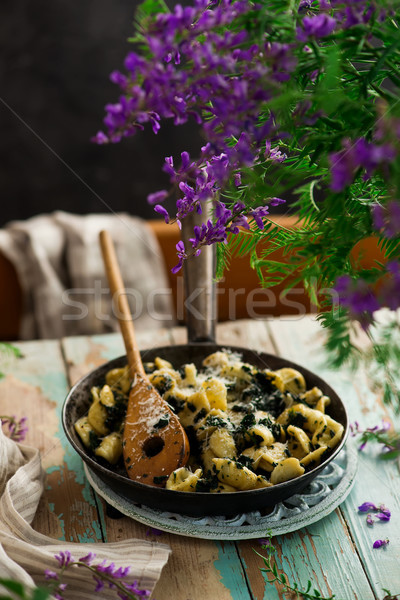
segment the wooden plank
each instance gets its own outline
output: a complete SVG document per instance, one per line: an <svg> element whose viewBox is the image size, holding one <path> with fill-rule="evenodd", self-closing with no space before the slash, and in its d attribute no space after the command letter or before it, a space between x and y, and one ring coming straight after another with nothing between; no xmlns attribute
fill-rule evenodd
<svg viewBox="0 0 400 600"><path fill-rule="evenodd" d="M371 446L359 454L358 474L353 490L340 508L346 526L343 530L345 537L340 539L340 546L355 544L359 558L350 561L347 568L353 572L353 576L357 581L361 576L358 565L359 559L377 598L384 596L383 588L388 589L397 594L400 588L399 564L400 556L400 528L381 521L372 527L367 526L364 515L358 512L357 507L366 501L378 504L383 502L392 512L392 523L397 524L400 518L400 480L396 463L381 462L378 457L378 449ZM398 430L400 421L388 407L383 405L378 395L368 388L366 376L362 371L354 373L344 369L333 371L324 362L321 350L323 338L320 327L313 319L307 318L297 322L284 320L270 322L269 327L273 335L278 352L318 373L334 388L343 400L348 411L350 422L357 420L362 428L370 427L380 423L382 418L390 419ZM329 558L325 556L325 564L331 564L334 560L339 566L344 556L338 551L332 552L336 545L332 545ZM374 539L390 538L390 545L382 549L372 549ZM339 598L348 598L341 590L341 584L330 580L333 590ZM349 443L355 444L354 440L350 438ZM338 523L336 531L340 531ZM365 596L358 596L363 600Z"/></svg>
<svg viewBox="0 0 400 600"><path fill-rule="evenodd" d="M128 518L115 519L108 517L104 501L98 498L100 510L99 525L103 532L106 541L115 541L132 537L143 539L157 539L172 546L172 554L163 571L153 597L164 600L201 600L208 598L217 598L223 600L250 600L241 563L233 543L217 543L212 541L189 538L165 533L159 538L152 536L149 528ZM72 380L105 361L122 353L122 348L118 347L118 340L113 336L107 335L88 338L68 338L63 341L63 348L70 374ZM184 341L185 331L180 328L174 330L149 334L145 340L138 335L138 345L146 341L148 347L165 345Z"/></svg>
<svg viewBox="0 0 400 600"><path fill-rule="evenodd" d="M154 591L154 597L160 600L204 600L209 598L221 600L249 600L250 596L241 564L238 557L234 542L216 542L170 535L168 541L172 549L172 556L163 571Z"/></svg>
<svg viewBox="0 0 400 600"><path fill-rule="evenodd" d="M223 345L234 345L252 349L267 353L275 353L275 349L271 340L271 337L266 327L264 321L248 320L242 320L238 321L221 323L217 327L217 343Z"/></svg>
<svg viewBox="0 0 400 600"><path fill-rule="evenodd" d="M68 368L68 375L71 385L88 373L105 362L112 359L125 354L121 333L90 336L73 336L62 339L62 345ZM171 344L171 335L169 330L165 329L161 329L156 332L146 331L139 331L136 335L139 348L142 349L152 348L156 343L158 347Z"/></svg>
<svg viewBox="0 0 400 600"><path fill-rule="evenodd" d="M14 415L18 417L27 416L29 429L25 443L40 449L43 467L46 471L45 489L32 525L38 531L55 538L71 541L96 541L101 539L94 497L89 486L85 481L80 467L81 461L68 445L62 430L60 417L62 405L68 390L65 367L58 340L17 343L24 357L6 366L7 376L0 381L1 413Z"/></svg>
<svg viewBox="0 0 400 600"><path fill-rule="evenodd" d="M169 330L171 338L171 344L174 345L187 344L188 342L187 337L187 331L185 327L174 327Z"/></svg>
<svg viewBox="0 0 400 600"><path fill-rule="evenodd" d="M280 573L284 573L292 586L295 581L301 589L306 589L308 580L312 582L313 589L315 588L325 597L335 594L338 600L374 600L375 597L366 579L359 561L353 544L349 543L346 524L336 511L319 522L295 532L272 538L272 543L276 549L276 563ZM254 599L280 600L282 596L282 587L277 584L269 584L260 570L264 565L262 559L255 555L254 549L261 553L265 553L255 541L245 541L238 544L239 549L251 587Z"/></svg>

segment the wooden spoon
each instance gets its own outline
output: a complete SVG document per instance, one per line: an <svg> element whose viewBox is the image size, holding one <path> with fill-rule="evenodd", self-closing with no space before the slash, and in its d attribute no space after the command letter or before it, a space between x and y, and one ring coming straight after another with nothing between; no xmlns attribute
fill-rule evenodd
<svg viewBox="0 0 400 600"><path fill-rule="evenodd" d="M130 374L133 380L129 397L122 443L124 463L130 479L158 487L163 487L169 475L176 469L185 465L189 457L190 449L186 434L177 417L150 382L145 372L135 337L133 322L112 239L108 231L100 231L100 243L105 269L125 346Z"/></svg>

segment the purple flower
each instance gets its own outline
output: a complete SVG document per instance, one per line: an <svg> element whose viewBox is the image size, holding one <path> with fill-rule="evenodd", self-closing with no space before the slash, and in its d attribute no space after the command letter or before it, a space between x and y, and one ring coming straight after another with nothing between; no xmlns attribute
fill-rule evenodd
<svg viewBox="0 0 400 600"><path fill-rule="evenodd" d="M386 432L390 430L391 429L391 425L389 421L385 421L383 419L379 429L380 432Z"/></svg>
<svg viewBox="0 0 400 600"><path fill-rule="evenodd" d="M267 160L270 160L274 162L280 163L284 161L287 157L287 155L279 150L279 148L271 148L271 143L268 139L266 142L266 149L264 155Z"/></svg>
<svg viewBox="0 0 400 600"><path fill-rule="evenodd" d="M364 441L359 447L358 449L361 453L364 450L367 444L367 441Z"/></svg>
<svg viewBox="0 0 400 600"><path fill-rule="evenodd" d="M371 510L376 511L378 510L378 507L372 503L370 502L365 502L357 508L361 512L367 512Z"/></svg>
<svg viewBox="0 0 400 600"><path fill-rule="evenodd" d="M226 227L226 223L231 213L228 208L228 212L226 212L214 223L210 220L200 226L194 226L194 237L189 239L195 252L202 246L212 244L216 242L225 242L227 237Z"/></svg>
<svg viewBox="0 0 400 600"><path fill-rule="evenodd" d="M374 521L373 516L369 513L367 516L366 521L369 526L373 526L374 525Z"/></svg>
<svg viewBox="0 0 400 600"><path fill-rule="evenodd" d="M99 564L94 566L97 572L112 575L115 569L116 568L115 563L111 562L107 565L107 564L106 560L104 560Z"/></svg>
<svg viewBox="0 0 400 600"><path fill-rule="evenodd" d="M366 141L365 138L359 138L354 145L354 151L359 163L366 171L365 179L369 178L379 164L393 161L395 157L395 152L393 147L388 144L377 145Z"/></svg>
<svg viewBox="0 0 400 600"><path fill-rule="evenodd" d="M382 521L389 521L391 517L391 514L389 510L384 511L386 512L380 512L375 514L375 517L381 520Z"/></svg>
<svg viewBox="0 0 400 600"><path fill-rule="evenodd" d="M297 58L293 55L291 45L274 42L272 43L268 42L265 46L265 55L272 68L273 78L279 82L283 82L290 79L290 75L295 69L297 62Z"/></svg>
<svg viewBox="0 0 400 600"><path fill-rule="evenodd" d="M27 420L27 417L22 417L19 421L15 415L9 416L1 415L0 417L2 425L6 425L8 430L7 433L10 438L16 442L22 442L25 438L28 431L28 428L26 424Z"/></svg>
<svg viewBox="0 0 400 600"><path fill-rule="evenodd" d="M377 12L377 6L374 6L375 3L365 3L364 1L356 0L345 0L345 2L336 0L331 0L332 7L337 8L335 16L343 29L345 29L362 24L366 24L375 14L379 20L381 17L386 18L386 11L381 9Z"/></svg>
<svg viewBox="0 0 400 600"><path fill-rule="evenodd" d="M168 211L162 206L158 204L154 207L155 212L156 212L162 216L164 217L165 223L169 223L170 221L170 217Z"/></svg>
<svg viewBox="0 0 400 600"><path fill-rule="evenodd" d="M56 559L57 560L62 568L66 567L73 562L75 562L74 558L68 550L64 551L60 551L59 554L54 555Z"/></svg>
<svg viewBox="0 0 400 600"><path fill-rule="evenodd" d="M339 301L346 307L347 307L352 318L358 320L364 328L367 328L372 321L373 312L379 309L380 305L376 297L367 282L362 279L355 280L348 275L344 275L337 278L334 288L339 296Z"/></svg>
<svg viewBox="0 0 400 600"><path fill-rule="evenodd" d="M96 584L94 592L99 592L103 590L105 585L103 581L100 578L94 577L93 578Z"/></svg>
<svg viewBox="0 0 400 600"><path fill-rule="evenodd" d="M46 569L45 572L45 579L48 580L58 580L59 578L58 574L55 572L48 569Z"/></svg>
<svg viewBox="0 0 400 600"><path fill-rule="evenodd" d="M184 243L183 241L179 241L176 245L177 254L179 259L178 263L172 269L172 273L176 273L182 268L183 262L187 257L187 252L186 254Z"/></svg>
<svg viewBox="0 0 400 600"><path fill-rule="evenodd" d="M124 64L125 68L133 75L138 71L143 71L145 64L145 59L136 53L134 52L129 52L125 59Z"/></svg>
<svg viewBox="0 0 400 600"><path fill-rule="evenodd" d="M78 561L84 563L88 565L90 565L96 557L96 554L91 552L88 553L88 554L78 559Z"/></svg>
<svg viewBox="0 0 400 600"><path fill-rule="evenodd" d="M362 437L363 443L360 445L359 450L362 451L365 447L367 443L370 439L375 439L384 445L384 450L393 450L397 448L394 444L394 446L388 443L385 435L391 428L390 422L382 420L381 424L366 428L365 431L361 429L357 421L350 425L350 432L353 437L360 434ZM382 438L379 436L385 436ZM400 266L399 269L400 272Z"/></svg>
<svg viewBox="0 0 400 600"><path fill-rule="evenodd" d="M380 520L389 521L391 517L391 513L389 509L382 504L379 507L379 511L381 511L377 514L376 515Z"/></svg>
<svg viewBox="0 0 400 600"><path fill-rule="evenodd" d="M135 581L131 584L125 584L125 588L130 592L134 594L139 597L149 597L150 595L150 591L139 588L138 583L139 582Z"/></svg>
<svg viewBox="0 0 400 600"><path fill-rule="evenodd" d="M117 570L116 568L112 574L113 578L118 579L122 579L126 577L129 574L130 570L130 566L125 566L127 567L119 567Z"/></svg>
<svg viewBox="0 0 400 600"><path fill-rule="evenodd" d="M245 167L262 166L263 158L280 164L288 157L278 148L285 133L280 131L279 112L267 111L267 103L273 100L281 86L276 84L289 80L297 65L305 56L296 42L285 35L271 33L262 41L245 31L240 16L248 13L252 21L258 8L247 0L196 0L193 6L176 5L171 11L153 16L142 23L143 42L149 51L142 56L130 51L124 62L125 72L114 71L109 77L120 90L117 101L106 105L105 131L97 134L93 140L100 144L115 143L149 126L157 133L162 120L168 119L178 126L194 118L207 142L196 159L192 160L188 152L182 152L180 168L175 167L172 157L165 158L164 170L169 176L174 190L179 190L175 214L177 223L193 212L202 213L205 201L216 206L214 218L193 232L191 255L200 253L203 246L226 241L229 233L237 233L240 226L249 227L247 218L253 218L260 229L264 227L263 219L268 213L268 207L253 205L236 212L229 201L222 203L223 191L237 187L252 181ZM315 48L319 39L328 36L337 28L363 22L371 18L371 11L360 2L345 0L320 1L320 14L300 14L299 38ZM332 190L340 191L350 184L361 167L365 170L365 177L370 177L377 167L392 160L395 151L384 144L373 144L361 138L355 142L343 143L343 148L332 156ZM349 290L350 306L360 308L365 320L371 311L372 301L362 288ZM164 189L149 195L148 200L156 212L169 222L170 214L162 205L168 194ZM306 113L296 115L296 120L302 125L318 118L313 112L313 103L305 98ZM176 273L188 255L184 249L178 249L179 263L173 268ZM298 11L306 11L319 3L301 0ZM314 76L313 50L308 58L308 66L304 72ZM267 143L264 158L261 149L268 137L277 146L271 148L271 141ZM283 200L272 197L269 204L276 207ZM327 12L335 9L335 19Z"/></svg>
<svg viewBox="0 0 400 600"><path fill-rule="evenodd" d="M336 20L332 17L325 13L321 13L317 15L304 17L303 22L303 30L298 29L297 36L300 41L306 41L309 37L320 38L330 35L336 27Z"/></svg>
<svg viewBox="0 0 400 600"><path fill-rule="evenodd" d="M358 165L355 160L354 153L350 140L344 140L342 143L344 150L330 155L331 183L331 189L336 192L340 192L353 181L354 175Z"/></svg>
<svg viewBox="0 0 400 600"><path fill-rule="evenodd" d="M376 540L373 544L373 548L379 548L383 546L383 547L389 544L389 539L386 538L385 540Z"/></svg>
<svg viewBox="0 0 400 600"><path fill-rule="evenodd" d="M365 432L378 433L376 434L388 432L387 431L391 428L391 426L390 422L382 420L381 424L366 428ZM354 423L350 425L350 429L351 429L353 435L364 432L360 427L358 421L355 421Z"/></svg>
<svg viewBox="0 0 400 600"><path fill-rule="evenodd" d="M109 143L109 139L102 131L98 131L96 135L92 138L91 137L91 141L99 145L101 145Z"/></svg>
<svg viewBox="0 0 400 600"><path fill-rule="evenodd" d="M168 194L169 193L165 190L162 190L155 192L148 195L147 199L148 203L152 205L157 204L163 201L167 198Z"/></svg>
<svg viewBox="0 0 400 600"><path fill-rule="evenodd" d="M275 207L283 204L286 203L286 200L280 198L274 197L270 199L270 204Z"/></svg>
<svg viewBox="0 0 400 600"><path fill-rule="evenodd" d="M242 182L241 178L241 174L239 173L234 173L234 183L236 187L238 187L240 186Z"/></svg>
<svg viewBox="0 0 400 600"><path fill-rule="evenodd" d="M378 506L370 502L366 502L361 505L357 508L361 512L367 512L372 511L375 513L372 517L371 513L367 515L367 524L371 526L374 524L374 517L382 521L389 521L391 517L391 512L383 503Z"/></svg>
<svg viewBox="0 0 400 600"><path fill-rule="evenodd" d="M255 221L259 229L263 230L264 228L264 223L262 219L266 216L269 215L269 210L267 206L261 206L249 212L250 215Z"/></svg>
<svg viewBox="0 0 400 600"><path fill-rule="evenodd" d="M365 169L364 179L369 179L378 166L383 163L391 163L395 157L395 152L392 146L388 144L377 145L366 141L365 138L360 138L354 142L347 139L342 141L343 150L330 155L331 175L331 189L336 192L340 192L348 185L352 183L356 172L360 167Z"/></svg>
<svg viewBox="0 0 400 600"><path fill-rule="evenodd" d="M380 301L382 306L387 306L390 310L395 310L399 307L400 299L400 263L396 261L391 261L386 264L386 274L382 279L382 285L380 286L379 293Z"/></svg>
<svg viewBox="0 0 400 600"><path fill-rule="evenodd" d="M20 442L24 440L28 431L28 428L26 424L27 420L27 417L22 417L19 421L17 425L17 429L14 435L13 439L16 441Z"/></svg>
<svg viewBox="0 0 400 600"><path fill-rule="evenodd" d="M374 206L372 211L374 226L377 231L382 230L386 237L391 238L395 237L400 234L400 203L397 201L391 201L385 206L378 204Z"/></svg>
<svg viewBox="0 0 400 600"><path fill-rule="evenodd" d="M154 535L158 536L163 534L163 531L160 530L156 528L150 527L146 530L146 536L153 535Z"/></svg>
<svg viewBox="0 0 400 600"><path fill-rule="evenodd" d="M299 4L299 11L311 8L313 0L301 0Z"/></svg>
<svg viewBox="0 0 400 600"><path fill-rule="evenodd" d="M119 71L115 69L110 75L110 81L114 83L120 87L121 89L125 89L127 85L127 81L128 81L127 77Z"/></svg>

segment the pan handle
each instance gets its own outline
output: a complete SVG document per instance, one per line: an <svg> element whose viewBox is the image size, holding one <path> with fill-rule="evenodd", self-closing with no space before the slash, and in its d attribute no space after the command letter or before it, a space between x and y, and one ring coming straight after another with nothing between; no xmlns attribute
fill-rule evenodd
<svg viewBox="0 0 400 600"><path fill-rule="evenodd" d="M216 252L215 245L209 245L203 247L200 255L191 257L184 262L184 276L186 323L189 343L215 343L215 330L217 314L215 274L216 262ZM192 248L189 240L194 234L194 227L201 224L211 217L211 208L204 202L202 215L194 211L182 220L182 237L186 249Z"/></svg>

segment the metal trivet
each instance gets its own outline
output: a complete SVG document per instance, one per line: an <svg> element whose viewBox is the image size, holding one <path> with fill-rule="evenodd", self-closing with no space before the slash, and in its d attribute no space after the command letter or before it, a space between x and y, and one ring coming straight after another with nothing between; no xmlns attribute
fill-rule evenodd
<svg viewBox="0 0 400 600"><path fill-rule="evenodd" d="M263 537L270 531L272 536L292 532L318 521L329 514L342 503L350 492L354 482L357 468L357 452L347 445L340 453L303 491L276 505L270 514L263 515L261 511L256 511L238 515L233 518L219 516L193 517L149 508L132 502L121 496L101 480L85 464L84 469L89 482L94 489L106 502L124 515L149 526L168 532L190 537L218 540L232 540L251 539Z"/></svg>

